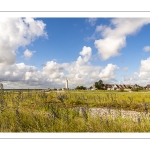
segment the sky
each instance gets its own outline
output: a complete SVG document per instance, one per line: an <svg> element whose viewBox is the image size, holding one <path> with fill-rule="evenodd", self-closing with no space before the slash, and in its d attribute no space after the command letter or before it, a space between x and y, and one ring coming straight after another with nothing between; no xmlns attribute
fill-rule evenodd
<svg viewBox="0 0 150 150"><path fill-rule="evenodd" d="M150 84L150 32L150 18L106 18L49 18L25 18L13 17L9 18L5 17L0 19L0 82L4 84L4 88L59 88L64 88L65 86L66 79L68 79L69 87L71 89L82 85L87 87L87 88L94 84L95 81L101 80L105 83L109 84L137 84L143 86Z"/></svg>

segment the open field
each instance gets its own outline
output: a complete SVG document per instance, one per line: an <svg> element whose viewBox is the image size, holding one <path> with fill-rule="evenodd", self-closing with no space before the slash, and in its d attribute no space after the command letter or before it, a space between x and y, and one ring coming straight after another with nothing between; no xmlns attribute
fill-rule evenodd
<svg viewBox="0 0 150 150"><path fill-rule="evenodd" d="M150 130L150 92L134 92L130 93L128 92L106 91L77 91L73 90L65 91L54 91L46 92L39 90L0 90L0 131L3 132L149 132Z"/></svg>

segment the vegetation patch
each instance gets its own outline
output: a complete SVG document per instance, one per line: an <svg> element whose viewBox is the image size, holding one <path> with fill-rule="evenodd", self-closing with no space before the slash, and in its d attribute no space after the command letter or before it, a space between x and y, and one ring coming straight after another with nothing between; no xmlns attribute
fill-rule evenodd
<svg viewBox="0 0 150 150"><path fill-rule="evenodd" d="M143 115L139 117L135 120L130 117L123 117L123 115L116 115L117 117L113 118L113 115L104 115L112 111L112 109L117 111L117 113L122 111L135 111L141 114L149 114L150 110L150 92L125 92L98 90L94 91L70 90L60 93L56 91L52 91L48 92L34 90L30 91L31 90L26 91L20 90L16 91L10 90L0 90L0 131L3 132L150 132L150 117L147 115ZM92 108L104 108L108 110L103 115L95 114L94 116L90 113Z"/></svg>

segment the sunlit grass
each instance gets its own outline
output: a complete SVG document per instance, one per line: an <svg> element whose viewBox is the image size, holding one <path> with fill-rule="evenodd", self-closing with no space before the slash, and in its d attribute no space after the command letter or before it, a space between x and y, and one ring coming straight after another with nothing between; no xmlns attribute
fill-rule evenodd
<svg viewBox="0 0 150 150"><path fill-rule="evenodd" d="M29 91L17 90L19 91L7 90L8 91L0 90L0 131L3 132L150 132L150 118L143 118L135 121L130 118L124 118L121 116L115 118L115 119L110 116L100 117L102 116L97 116L93 117L89 112L89 109L95 107L95 108L102 107L119 110L122 109L127 110L131 110L148 113L150 108L150 92L135 92L131 93L127 92L103 91L70 91L60 92L54 91L46 92L35 90Z"/></svg>

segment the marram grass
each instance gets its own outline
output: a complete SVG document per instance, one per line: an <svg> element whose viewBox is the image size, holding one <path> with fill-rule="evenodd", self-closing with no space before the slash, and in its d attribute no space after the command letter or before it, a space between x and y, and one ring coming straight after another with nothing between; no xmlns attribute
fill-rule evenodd
<svg viewBox="0 0 150 150"><path fill-rule="evenodd" d="M143 93L137 92L133 93L121 92L95 92L91 91L85 92L72 91L64 92L44 92L33 90L24 92L23 90L19 91L6 91L2 90L4 91L0 91L0 132L150 132L150 117L145 118L143 117L134 120L130 118L123 118L121 115L115 118L111 116L103 116L95 115L94 117L90 114L89 109L95 107L102 107L119 110L122 109L127 110L131 110L148 113L150 108L150 93L148 92Z"/></svg>

